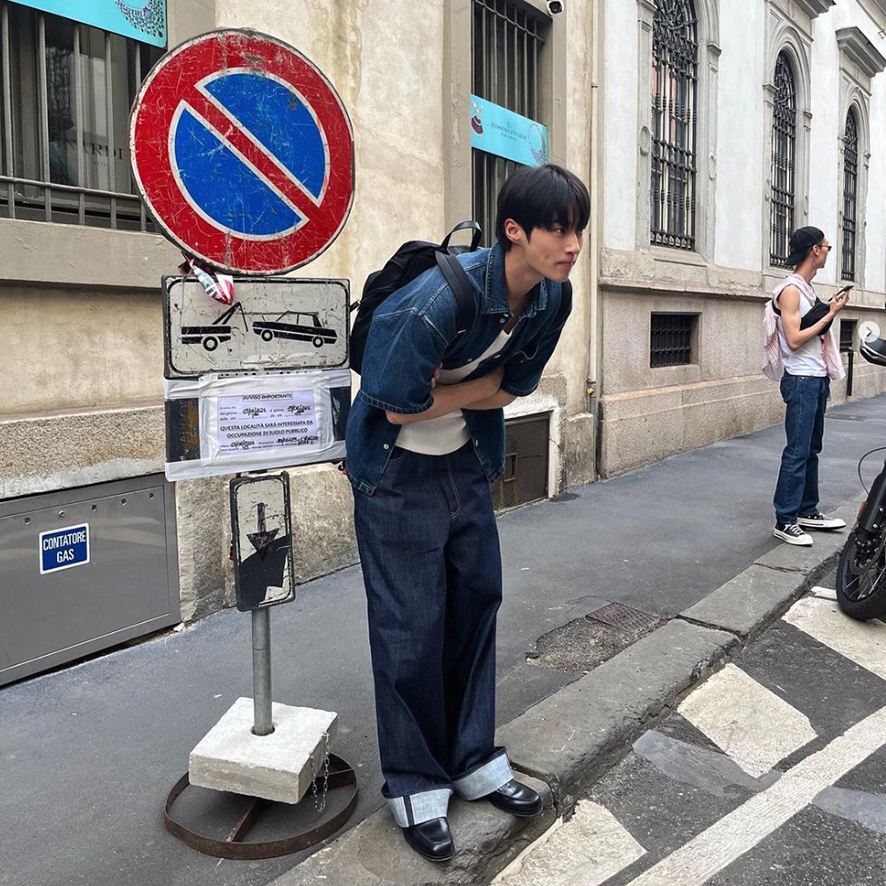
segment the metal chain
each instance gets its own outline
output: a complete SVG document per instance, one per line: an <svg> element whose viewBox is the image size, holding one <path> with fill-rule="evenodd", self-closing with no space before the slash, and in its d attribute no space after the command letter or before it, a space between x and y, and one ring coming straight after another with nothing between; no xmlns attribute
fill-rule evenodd
<svg viewBox="0 0 886 886"><path fill-rule="evenodd" d="M319 769L315 762L313 751L310 756L311 757L312 771L316 773L312 781L312 791L315 809L318 814L322 814L325 810L327 802L330 766L330 738L328 733L323 732L323 745L325 752L324 760L322 768L323 772L323 787L322 794L319 793L317 783L320 776Z"/></svg>

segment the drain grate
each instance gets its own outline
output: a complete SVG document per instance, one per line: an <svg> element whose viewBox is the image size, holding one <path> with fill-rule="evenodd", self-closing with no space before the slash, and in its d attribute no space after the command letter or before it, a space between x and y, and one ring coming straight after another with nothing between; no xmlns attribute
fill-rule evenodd
<svg viewBox="0 0 886 886"><path fill-rule="evenodd" d="M594 621L620 630L631 635L638 635L644 633L657 625L659 621L658 617L632 608L620 603L611 603L584 617L590 621Z"/></svg>
<svg viewBox="0 0 886 886"><path fill-rule="evenodd" d="M829 419L846 421L863 422L868 420L867 416L852 415L846 414L830 414L826 415Z"/></svg>

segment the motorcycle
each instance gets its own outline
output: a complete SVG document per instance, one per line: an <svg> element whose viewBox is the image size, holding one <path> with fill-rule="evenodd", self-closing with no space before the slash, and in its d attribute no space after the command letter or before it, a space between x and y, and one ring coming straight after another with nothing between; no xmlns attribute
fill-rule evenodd
<svg viewBox="0 0 886 886"><path fill-rule="evenodd" d="M840 555L837 571L836 589L838 605L845 614L855 619L866 620L886 617L886 460L872 484L865 500L860 507L855 524ZM886 367L886 339L879 337L879 330L874 323L864 323L861 330L860 352L863 358L874 365ZM869 455L886 450L885 446L864 454L858 464L859 481L864 485L861 474L862 463Z"/></svg>

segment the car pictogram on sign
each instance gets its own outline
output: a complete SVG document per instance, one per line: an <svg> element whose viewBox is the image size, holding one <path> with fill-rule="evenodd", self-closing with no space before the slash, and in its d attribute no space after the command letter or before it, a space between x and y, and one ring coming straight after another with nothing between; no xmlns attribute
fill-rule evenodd
<svg viewBox="0 0 886 886"><path fill-rule="evenodd" d="M232 327L228 322L239 309L245 329L249 331L249 326L241 304L237 301L226 311L214 320L211 325L203 326L183 326L181 330L181 340L183 344L201 344L206 351L212 352L222 343L230 341L232 337Z"/></svg>
<svg viewBox="0 0 886 886"><path fill-rule="evenodd" d="M264 341L269 342L275 338L309 341L318 349L325 344L334 344L337 340L337 331L323 326L317 313L286 311L279 316L273 321L259 321L253 323L253 332L259 335Z"/></svg>

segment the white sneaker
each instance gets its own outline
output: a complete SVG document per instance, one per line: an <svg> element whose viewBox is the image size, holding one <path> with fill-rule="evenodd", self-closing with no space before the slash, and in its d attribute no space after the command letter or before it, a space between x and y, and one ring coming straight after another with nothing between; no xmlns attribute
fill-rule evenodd
<svg viewBox="0 0 886 886"><path fill-rule="evenodd" d="M797 521L799 526L806 529L821 530L832 530L846 528L846 522L839 518L833 518L819 512L805 516L799 516Z"/></svg>
<svg viewBox="0 0 886 886"><path fill-rule="evenodd" d="M773 532L774 536L790 544L800 546L811 546L814 544L812 537L802 530L798 524L785 524L777 523Z"/></svg>

